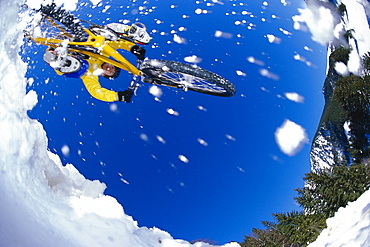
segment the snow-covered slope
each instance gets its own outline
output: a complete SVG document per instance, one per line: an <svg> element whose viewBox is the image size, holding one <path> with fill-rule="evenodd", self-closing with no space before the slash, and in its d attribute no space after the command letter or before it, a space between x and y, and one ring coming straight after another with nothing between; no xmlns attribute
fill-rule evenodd
<svg viewBox="0 0 370 247"><path fill-rule="evenodd" d="M344 208L340 208L333 218L329 218L327 221L327 228L323 230L316 241L309 245L309 247L319 247L326 246L339 247L337 246L346 247L370 246L370 191L366 191L357 201L348 204L348 206Z"/></svg>
<svg viewBox="0 0 370 247"><path fill-rule="evenodd" d="M33 91L26 93L27 81L25 77L27 66L21 60L19 53L23 40L22 32L28 15L18 18L19 5L24 1L1 0L0 5L0 35L1 39L0 56L0 170L1 177L0 182L0 240L1 246L131 246L174 246L211 246L205 243L196 243L192 245L184 240L175 240L167 233L156 228L152 229L141 227L129 216L125 214L122 206L113 198L104 194L105 186L102 182L86 180L71 164L66 166L62 165L59 157L47 151L47 138L43 127L38 121L30 119L26 113L37 103L37 95ZM32 0L27 4L34 7L42 1ZM73 7L76 1L65 0L66 5ZM234 243L224 245L230 247L240 246ZM56 1L60 4L64 1Z"/></svg>

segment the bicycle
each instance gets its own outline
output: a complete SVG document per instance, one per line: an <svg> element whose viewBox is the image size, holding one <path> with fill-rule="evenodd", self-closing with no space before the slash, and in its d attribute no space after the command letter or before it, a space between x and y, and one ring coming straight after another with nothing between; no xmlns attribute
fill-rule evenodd
<svg viewBox="0 0 370 247"><path fill-rule="evenodd" d="M59 8L59 13L46 13L39 10L42 16L40 20L30 24L28 28L24 30L25 38L33 41L38 44L44 45L54 49L59 47L63 47L67 49L69 53L78 54L87 58L91 57L110 64L127 71L134 76L128 89L137 90L141 82L170 87L177 88L185 91L189 90L205 94L226 97L234 96L236 90L234 85L226 79L219 75L201 68L195 65L172 61L145 58L146 50L141 46L145 44L125 34L119 33L108 27L77 19L74 15ZM120 49L128 51L135 55L137 59L137 65L131 64L122 54L116 51Z"/></svg>

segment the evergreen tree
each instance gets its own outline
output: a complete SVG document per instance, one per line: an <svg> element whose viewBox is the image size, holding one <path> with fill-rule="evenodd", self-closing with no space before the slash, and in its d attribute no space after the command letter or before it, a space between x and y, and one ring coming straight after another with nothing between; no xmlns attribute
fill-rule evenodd
<svg viewBox="0 0 370 247"><path fill-rule="evenodd" d="M370 166L367 164L359 164L361 165L343 166L335 166L330 169L317 172L308 173L304 179L306 180L306 187L297 190L299 195L296 199L299 204L303 207L306 214L317 214L322 215L326 218L332 217L339 208L346 206L349 201L354 201L364 192L369 189L370 181Z"/></svg>
<svg viewBox="0 0 370 247"><path fill-rule="evenodd" d="M341 62L347 65L347 64L349 60L349 55L351 51L351 49L341 46L341 47L336 48L330 55L330 60L334 61L335 62Z"/></svg>
<svg viewBox="0 0 370 247"><path fill-rule="evenodd" d="M319 214L306 214L303 212L294 211L291 213L273 214L278 223L276 226L285 236L289 236L289 242L293 243L298 246L305 246L315 240L323 229L326 227L326 219L323 215Z"/></svg>
<svg viewBox="0 0 370 247"><path fill-rule="evenodd" d="M348 119L350 129L349 136L350 136L349 143L350 147L349 151L351 154L354 163L359 164L370 155L369 142L366 135L369 133L370 126L370 114L369 110L370 100L370 76L368 75L361 77L353 75L346 77L342 77L337 81L334 93L334 99L339 102L342 107L346 110L347 114L346 118Z"/></svg>
<svg viewBox="0 0 370 247"><path fill-rule="evenodd" d="M369 75L370 73L370 52L369 52L365 54L362 59L363 63L363 67L365 75Z"/></svg>
<svg viewBox="0 0 370 247"><path fill-rule="evenodd" d="M245 236L245 240L241 244L242 247L273 246L279 247L283 246L296 247L305 246L309 243L313 242L324 228L326 227L325 216L316 214L309 215L295 211L291 213L285 213L273 214L275 222L262 222L266 229L264 230L253 228L253 234L249 236Z"/></svg>
<svg viewBox="0 0 370 247"><path fill-rule="evenodd" d="M269 247L278 247L287 246L296 247L293 243L289 241L289 237L279 230L275 223L266 221L262 221L262 224L267 228L264 230L253 228L252 233L250 236L245 236L244 242L240 243L241 247L260 247L264 246Z"/></svg>
<svg viewBox="0 0 370 247"><path fill-rule="evenodd" d="M266 229L264 230L254 228L250 236L245 236L244 240L241 244L242 247L279 246L287 246L291 247L306 246L315 240L320 233L326 226L326 219L333 216L336 211L341 207L345 207L350 201L354 201L364 192L370 188L370 166L367 162L359 165L345 166L335 166L330 169L317 172L311 172L305 175L305 188L296 189L299 195L296 199L304 211L298 212L273 214L274 218L274 222L262 222Z"/></svg>
<svg viewBox="0 0 370 247"><path fill-rule="evenodd" d="M335 99L340 102L340 103L344 109L350 112L367 112L370 101L370 86L369 84L370 80L370 76L360 77L352 74L346 77L342 77L338 79L334 93Z"/></svg>
<svg viewBox="0 0 370 247"><path fill-rule="evenodd" d="M344 15L347 11L346 7L342 2L338 7L338 11L341 16L345 16Z"/></svg>

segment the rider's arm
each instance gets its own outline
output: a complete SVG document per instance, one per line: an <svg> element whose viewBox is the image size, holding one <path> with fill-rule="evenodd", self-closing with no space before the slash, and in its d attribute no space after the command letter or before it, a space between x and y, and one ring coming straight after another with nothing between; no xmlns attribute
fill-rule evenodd
<svg viewBox="0 0 370 247"><path fill-rule="evenodd" d="M92 96L97 99L102 101L111 102L118 101L118 96L117 92L103 88L101 86L98 80L98 76L85 74L85 75L81 77L82 80L86 88L91 95Z"/></svg>
<svg viewBox="0 0 370 247"><path fill-rule="evenodd" d="M95 64L91 64L91 61L89 61L90 67L89 69L81 78L86 88L91 95L95 98L102 101L111 102L118 101L118 96L117 92L103 88L101 86L99 82L98 76L94 74L94 70Z"/></svg>

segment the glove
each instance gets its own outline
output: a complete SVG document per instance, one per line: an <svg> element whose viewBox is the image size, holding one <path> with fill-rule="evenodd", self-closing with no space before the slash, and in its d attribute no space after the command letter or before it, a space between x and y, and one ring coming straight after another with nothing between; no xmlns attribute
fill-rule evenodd
<svg viewBox="0 0 370 247"><path fill-rule="evenodd" d="M131 53L135 55L139 60L144 60L146 51L145 49L137 45L134 45L131 49Z"/></svg>
<svg viewBox="0 0 370 247"><path fill-rule="evenodd" d="M127 103L130 103L133 93L131 90L126 90L124 91L119 91L118 94L118 99L120 102L124 102L123 101Z"/></svg>

